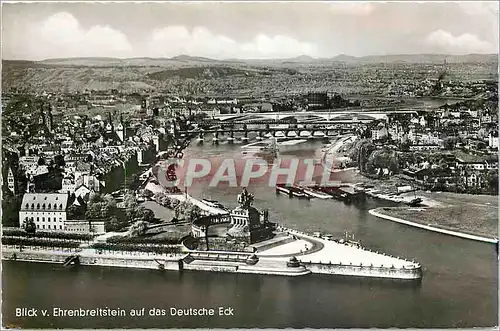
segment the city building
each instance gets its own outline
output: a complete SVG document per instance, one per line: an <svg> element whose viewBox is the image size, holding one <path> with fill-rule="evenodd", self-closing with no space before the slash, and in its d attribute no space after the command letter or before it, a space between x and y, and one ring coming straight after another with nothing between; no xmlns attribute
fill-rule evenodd
<svg viewBox="0 0 500 331"><path fill-rule="evenodd" d="M69 199L69 195L60 193L27 193L24 194L19 214L19 218L21 226L29 221L33 221L38 231L65 232L90 233L90 232L98 234L105 232L104 221L91 222L84 220L67 220L67 210Z"/></svg>
<svg viewBox="0 0 500 331"><path fill-rule="evenodd" d="M488 146L491 148L496 149L499 147L498 134L498 130L491 130L488 136Z"/></svg>
<svg viewBox="0 0 500 331"><path fill-rule="evenodd" d="M325 92L311 92L307 94L307 103L308 109L324 109L328 108L328 94Z"/></svg>
<svg viewBox="0 0 500 331"><path fill-rule="evenodd" d="M60 231L64 231L67 213L68 194L52 193L26 193L23 197L21 208L19 212L19 220L22 225L30 219L34 221L37 230Z"/></svg>

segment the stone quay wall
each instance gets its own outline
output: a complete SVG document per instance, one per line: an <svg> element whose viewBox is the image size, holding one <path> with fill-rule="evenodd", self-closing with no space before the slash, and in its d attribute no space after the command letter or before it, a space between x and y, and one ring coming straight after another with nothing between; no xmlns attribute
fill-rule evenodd
<svg viewBox="0 0 500 331"><path fill-rule="evenodd" d="M115 255L107 254L82 254L82 252L74 250L68 251L30 250L24 250L14 249L10 247L2 246L2 260L40 262L59 264L63 264L66 258L70 256L75 255L79 257L80 265L90 266L88 265L129 268L171 270L182 270L182 261L180 257L174 257L166 258L162 256L125 255L119 254Z"/></svg>
<svg viewBox="0 0 500 331"><path fill-rule="evenodd" d="M322 274L326 274L348 276L370 277L381 278L416 280L422 278L422 271L420 266L412 268L377 267L362 265L347 265L326 263L322 263L300 262L313 273Z"/></svg>

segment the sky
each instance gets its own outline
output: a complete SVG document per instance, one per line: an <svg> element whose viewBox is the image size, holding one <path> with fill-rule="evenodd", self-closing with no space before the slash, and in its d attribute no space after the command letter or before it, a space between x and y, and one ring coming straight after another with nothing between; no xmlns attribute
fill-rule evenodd
<svg viewBox="0 0 500 331"><path fill-rule="evenodd" d="M279 2L137 3L2 3L2 55L3 59L41 60L49 58L88 57L170 57L183 54L221 59L239 58L247 59L289 58L304 55L320 58L331 57L341 54L356 56L396 54L447 54L498 53L499 35L499 15L498 2L435 2L430 3L404 2Z"/></svg>

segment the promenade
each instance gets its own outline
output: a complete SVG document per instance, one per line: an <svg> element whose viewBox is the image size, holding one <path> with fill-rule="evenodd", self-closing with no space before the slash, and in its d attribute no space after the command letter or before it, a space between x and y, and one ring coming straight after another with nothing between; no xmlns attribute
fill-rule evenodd
<svg viewBox="0 0 500 331"><path fill-rule="evenodd" d="M286 259L292 256L296 256L301 262L314 263L327 263L345 265L372 266L377 267L412 268L416 268L420 267L419 263L410 261L401 257L396 257L352 245L340 243L330 240L314 237L308 234L295 230L283 228L283 231L297 238L296 241L261 252L258 256L280 259ZM307 251L304 247L308 247Z"/></svg>

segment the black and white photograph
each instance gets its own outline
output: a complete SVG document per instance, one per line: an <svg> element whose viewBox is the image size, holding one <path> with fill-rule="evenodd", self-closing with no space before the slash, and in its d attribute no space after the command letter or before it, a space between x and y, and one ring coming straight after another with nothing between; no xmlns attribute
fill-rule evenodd
<svg viewBox="0 0 500 331"><path fill-rule="evenodd" d="M2 329L273 329L498 328L499 294L498 210L499 102L499 1L392 2L372 1L252 1L98 2L2 1L1 6L1 269Z"/></svg>

